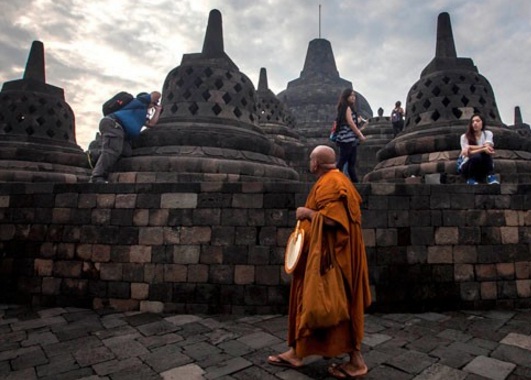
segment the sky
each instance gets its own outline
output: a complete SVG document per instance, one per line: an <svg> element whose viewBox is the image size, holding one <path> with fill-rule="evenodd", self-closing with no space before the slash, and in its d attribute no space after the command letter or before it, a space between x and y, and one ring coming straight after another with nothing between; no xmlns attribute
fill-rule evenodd
<svg viewBox="0 0 531 380"><path fill-rule="evenodd" d="M222 13L224 50L241 71L251 79L256 89L261 68L266 68L269 87L276 95L286 88L288 82L300 76L310 41L321 37L330 41L340 76L352 82L354 88L367 99L375 115L381 106L387 116L398 99L405 103L410 88L419 80L421 72L435 56L437 17L442 12L449 12L458 57L472 58L479 71L491 84L502 120L506 125L514 124L514 108L520 106L524 122L531 124L531 1L523 0L195 0L1 0L0 5L0 83L22 78L32 42L38 40L44 43L46 83L65 89L65 99L75 113L77 144L84 150L95 136L101 116L101 104L117 92L124 90L134 94L144 91L162 90L166 75L181 63L183 54L201 53L210 10L217 9Z"/></svg>

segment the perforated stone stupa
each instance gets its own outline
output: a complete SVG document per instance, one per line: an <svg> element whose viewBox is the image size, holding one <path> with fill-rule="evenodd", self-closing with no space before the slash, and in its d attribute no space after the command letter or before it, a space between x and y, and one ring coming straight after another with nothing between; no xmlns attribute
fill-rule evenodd
<svg viewBox="0 0 531 380"><path fill-rule="evenodd" d="M514 126L510 126L520 135L524 138L527 139L531 139L531 132L530 125L524 122L521 113L520 107L516 106L514 110Z"/></svg>
<svg viewBox="0 0 531 380"><path fill-rule="evenodd" d="M284 150L285 159L289 166L297 170L301 179L307 175L308 171L308 166L307 161L308 153L302 137L295 127L295 119L287 107L277 97L269 88L266 69L261 67L257 92L257 107L259 124L266 134L267 137Z"/></svg>
<svg viewBox="0 0 531 380"><path fill-rule="evenodd" d="M299 78L289 82L286 89L282 91L277 95L280 100L285 103L297 120L297 128L307 140L307 144L310 148L316 145L328 142L329 131L333 121L336 117L338 100L342 91L346 88L353 87L351 82L340 77L335 60L330 42L325 39L320 38L310 41L303 69ZM358 110L366 120L374 115L368 101L354 88L357 96Z"/></svg>
<svg viewBox="0 0 531 380"><path fill-rule="evenodd" d="M363 128L363 132L366 138L366 141L359 145L357 152L359 159L357 159L356 164L357 175L361 178L366 174L372 171L378 163L377 158L377 152L389 142L393 139L394 134L390 116L383 116L384 110L381 108L378 109L378 115L368 119L368 123Z"/></svg>
<svg viewBox="0 0 531 380"><path fill-rule="evenodd" d="M364 177L363 182L405 182L410 176L425 178L427 174L445 173L444 178L450 183L463 181L456 172L455 163L460 150L460 135L465 132L470 118L475 113L481 113L486 120L487 126L494 134L496 154L495 161L495 171L501 175L502 182L516 182L529 181L531 170L531 142L521 138L514 130L504 125L500 119L493 90L487 79L481 75L471 59L457 57L450 20L449 13L441 13L438 18L436 56L422 72L419 80L410 88L407 98L405 130L378 152L378 164L373 171Z"/></svg>
<svg viewBox="0 0 531 380"><path fill-rule="evenodd" d="M74 183L88 179L88 162L82 150L76 143L74 113L65 100L63 89L47 84L45 80L44 45L39 41L33 41L24 74L22 79L5 82L0 93L0 182L47 182Z"/></svg>
<svg viewBox="0 0 531 380"><path fill-rule="evenodd" d="M224 50L221 13L217 10L211 10L209 17L202 53L183 55L181 65L170 71L164 82L162 94L163 113L156 127L144 132L135 146L132 157L120 160L117 171L110 178L121 182L173 182L206 181L236 182L245 181L298 181L297 172L286 165L282 149L267 138L258 122L256 91L250 79L240 71Z"/></svg>

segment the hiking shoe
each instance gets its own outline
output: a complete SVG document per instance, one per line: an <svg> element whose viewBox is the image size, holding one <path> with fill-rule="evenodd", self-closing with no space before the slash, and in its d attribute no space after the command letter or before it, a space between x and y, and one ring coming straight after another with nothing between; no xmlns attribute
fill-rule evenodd
<svg viewBox="0 0 531 380"><path fill-rule="evenodd" d="M472 178L470 178L465 182L469 185L478 185L478 182L474 179Z"/></svg>

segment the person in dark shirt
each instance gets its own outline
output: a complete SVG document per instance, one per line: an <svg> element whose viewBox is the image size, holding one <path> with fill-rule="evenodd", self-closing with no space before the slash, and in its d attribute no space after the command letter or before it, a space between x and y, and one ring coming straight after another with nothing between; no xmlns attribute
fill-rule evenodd
<svg viewBox="0 0 531 380"><path fill-rule="evenodd" d="M404 124L404 114L405 114L404 110L401 106L401 102L397 101L395 104L395 108L393 110L391 114L391 119L393 128L394 136L395 137L403 130Z"/></svg>

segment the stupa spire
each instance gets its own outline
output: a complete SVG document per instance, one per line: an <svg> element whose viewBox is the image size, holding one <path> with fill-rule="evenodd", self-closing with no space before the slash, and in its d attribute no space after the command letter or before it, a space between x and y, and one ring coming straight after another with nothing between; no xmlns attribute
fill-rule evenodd
<svg viewBox="0 0 531 380"><path fill-rule="evenodd" d="M523 124L523 120L520 108L519 106L516 106L514 110L514 125Z"/></svg>
<svg viewBox="0 0 531 380"><path fill-rule="evenodd" d="M457 58L457 54L453 37L452 29L451 25L450 16L447 12L442 12L438 17L437 31L436 52L436 58Z"/></svg>
<svg viewBox="0 0 531 380"><path fill-rule="evenodd" d="M224 54L224 47L222 25L222 18L221 14L218 9L213 9L209 14L209 18L202 51L203 54L210 57L217 57Z"/></svg>
<svg viewBox="0 0 531 380"><path fill-rule="evenodd" d="M265 68L261 68L260 71L259 79L258 88L259 91L263 91L268 89L268 84L267 73Z"/></svg>
<svg viewBox="0 0 531 380"><path fill-rule="evenodd" d="M45 83L45 74L44 51L44 44L40 41L33 41L28 58L24 74L23 79L32 79L40 82Z"/></svg>
<svg viewBox="0 0 531 380"><path fill-rule="evenodd" d="M331 45L328 40L319 38L311 41L308 48L303 70L301 73L301 78L320 76L339 78L339 73L336 64Z"/></svg>

